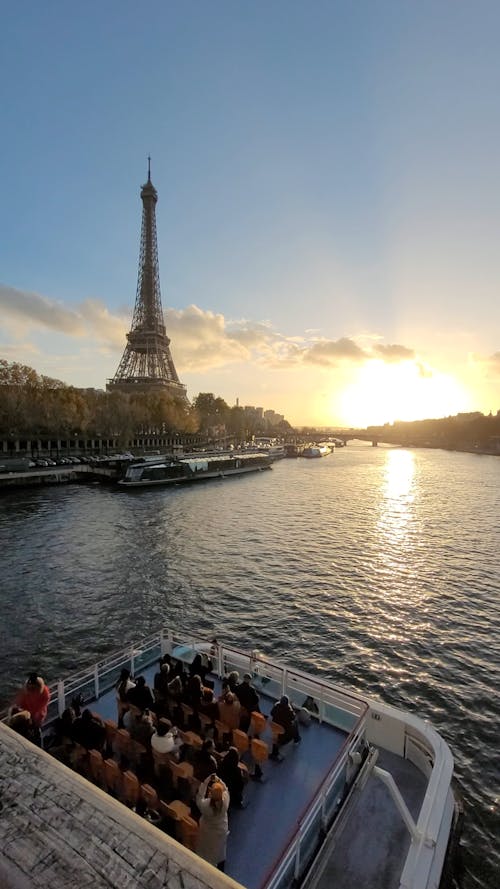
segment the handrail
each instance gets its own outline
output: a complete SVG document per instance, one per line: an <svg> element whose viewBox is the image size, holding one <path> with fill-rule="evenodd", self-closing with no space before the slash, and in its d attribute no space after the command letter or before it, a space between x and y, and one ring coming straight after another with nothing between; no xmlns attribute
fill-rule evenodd
<svg viewBox="0 0 500 889"><path fill-rule="evenodd" d="M332 789L347 763L349 750L356 745L362 734L366 720L366 712L360 719L354 729L345 740L337 755L336 759L322 782L315 796L307 804L297 820L297 826L290 834L285 847L278 857L272 863L260 885L260 889L272 889L273 885L279 882L280 874L289 862L292 854L296 854L296 847L301 838L301 829L312 823L322 807L324 799Z"/></svg>

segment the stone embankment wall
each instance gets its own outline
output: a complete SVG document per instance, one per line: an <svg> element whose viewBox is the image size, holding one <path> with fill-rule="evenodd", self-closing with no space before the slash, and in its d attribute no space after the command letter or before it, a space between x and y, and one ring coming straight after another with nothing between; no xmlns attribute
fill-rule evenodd
<svg viewBox="0 0 500 889"><path fill-rule="evenodd" d="M82 889L89 886L93 889L208 889L242 889L239 885L118 802L0 723L0 886L4 889Z"/></svg>

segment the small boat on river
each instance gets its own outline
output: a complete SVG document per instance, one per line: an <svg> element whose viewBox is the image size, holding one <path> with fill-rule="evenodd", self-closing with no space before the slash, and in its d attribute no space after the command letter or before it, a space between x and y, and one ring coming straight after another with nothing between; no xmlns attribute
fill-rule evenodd
<svg viewBox="0 0 500 889"><path fill-rule="evenodd" d="M320 458L328 455L331 453L331 449L327 445L322 444L318 445L311 445L304 448L301 455L302 456L309 459L316 458Z"/></svg>
<svg viewBox="0 0 500 889"><path fill-rule="evenodd" d="M104 721L109 747L105 761L97 750L77 750L79 775L0 722L0 790L2 799L0 877L2 889L24 886L58 889L91 885L96 889L126 886L156 888L187 885L193 889L315 889L375 887L386 889L436 889L444 885L455 840L458 809L453 787L453 757L444 739L426 722L357 690L347 689L318 674L310 674L256 650L245 651L215 640L164 630L52 685L46 732L79 694L88 708ZM217 755L222 757L227 734L240 753L242 769L259 780L247 782L244 807L230 808L225 875L197 855L196 790L190 758L202 742L201 736L183 726L181 734L186 750L180 761L165 759L164 767L172 770L173 782L167 785L176 799L162 798L161 785L142 784L137 757L142 751L116 723L116 683L123 667L151 684L160 658L168 654L172 668L188 670L195 657L206 658L205 684L220 696L223 677L234 671L248 676L259 697L260 712L253 712L249 728L232 729L218 721L214 724ZM271 755L281 727L272 721L273 705L285 695L296 712L301 737L280 746L281 756Z"/></svg>
<svg viewBox="0 0 500 889"><path fill-rule="evenodd" d="M126 487L136 487L179 484L226 477L264 470L271 468L272 459L268 454L237 452L193 455L181 457L162 457L152 460L134 462L127 467L124 475L119 484Z"/></svg>

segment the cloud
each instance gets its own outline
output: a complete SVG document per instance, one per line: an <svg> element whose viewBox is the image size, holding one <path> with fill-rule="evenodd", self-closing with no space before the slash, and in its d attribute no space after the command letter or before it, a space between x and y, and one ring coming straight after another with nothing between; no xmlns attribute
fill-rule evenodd
<svg viewBox="0 0 500 889"><path fill-rule="evenodd" d="M395 344L389 345L377 344L372 348L375 355L388 363L398 363L398 362L411 360L415 358L415 354L414 350L404 346Z"/></svg>
<svg viewBox="0 0 500 889"><path fill-rule="evenodd" d="M38 294L19 290L5 285L0 285L0 308L4 322L15 330L21 324L24 335L27 327L33 330L42 328L74 338L94 337L114 347L123 346L126 327L126 323L124 319L112 315L101 301L89 298L73 308L68 308L59 302Z"/></svg>
<svg viewBox="0 0 500 889"><path fill-rule="evenodd" d="M269 322L244 319L227 319L221 314L191 305L184 309L167 309L164 314L167 332L171 339L174 361L180 374L197 373L248 363L271 369L292 369L306 366L328 368L335 368L347 363L360 365L374 359L388 363L415 360L415 351L403 345L381 343L379 334L364 334L330 340L320 336L317 330L309 330L300 335L286 336L275 330ZM128 318L111 312L101 300L89 298L71 307L41 295L0 285L0 310L19 347L21 339L26 345L27 331L35 332L40 343L40 331L50 331L80 342L75 349L90 362L93 353L97 362L103 354L116 353L117 362L126 342L125 336L131 322L131 312ZM14 354L16 344L5 342L2 352ZM42 349L31 345L34 354ZM23 350L25 354L31 348L28 343Z"/></svg>
<svg viewBox="0 0 500 889"><path fill-rule="evenodd" d="M314 343L304 351L304 363L319 364L329 366L335 365L342 361L353 361L357 363L367 360L370 356L352 339L343 337L335 341L322 340Z"/></svg>
<svg viewBox="0 0 500 889"><path fill-rule="evenodd" d="M500 350L490 355L482 355L474 352L469 354L468 359L469 366L477 368L483 375L484 379L498 380L500 377Z"/></svg>

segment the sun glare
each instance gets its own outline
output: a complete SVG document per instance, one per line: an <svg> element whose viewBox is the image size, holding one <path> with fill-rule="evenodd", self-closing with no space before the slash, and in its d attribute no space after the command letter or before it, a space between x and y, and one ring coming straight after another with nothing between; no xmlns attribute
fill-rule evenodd
<svg viewBox="0 0 500 889"><path fill-rule="evenodd" d="M349 426L363 428L370 425L381 425L399 420L408 421L453 415L468 408L466 394L458 382L450 376L435 372L424 375L417 363L410 361L398 364L389 364L379 361L372 361L359 370L357 381L345 388L340 399L342 422Z"/></svg>

